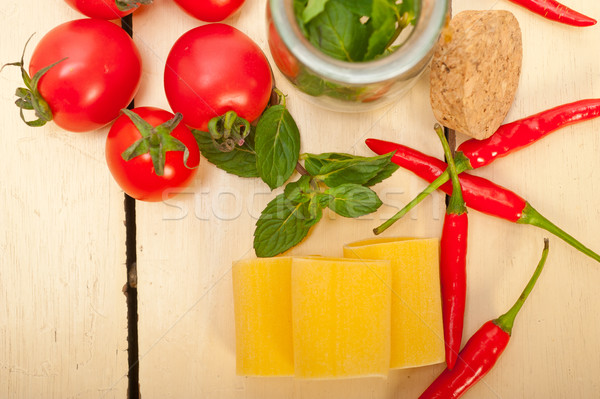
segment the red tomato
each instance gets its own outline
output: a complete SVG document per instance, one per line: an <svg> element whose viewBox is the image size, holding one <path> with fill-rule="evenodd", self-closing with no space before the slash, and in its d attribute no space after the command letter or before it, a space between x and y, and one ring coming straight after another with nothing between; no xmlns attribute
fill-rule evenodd
<svg viewBox="0 0 600 399"><path fill-rule="evenodd" d="M289 50L283 42L272 20L268 17L268 41L271 54L276 65L284 75L293 80L298 76L300 69L298 62L294 55Z"/></svg>
<svg viewBox="0 0 600 399"><path fill-rule="evenodd" d="M203 21L210 22L218 22L227 18L240 8L244 2L244 0L174 0L178 5L189 14L194 17Z"/></svg>
<svg viewBox="0 0 600 399"><path fill-rule="evenodd" d="M109 20L118 19L132 13L135 9L135 8L125 12L121 11L117 8L115 0L64 0L73 8L88 17Z"/></svg>
<svg viewBox="0 0 600 399"><path fill-rule="evenodd" d="M29 71L32 77L37 71L61 59L67 58L49 70L39 81L38 89L42 97L48 102L56 124L67 130L77 132L94 130L109 123L119 115L120 110L130 103L138 89L141 76L141 57L133 41L121 28L111 22L95 19L83 19L65 23L48 32L41 40L35 49L30 62Z"/></svg>
<svg viewBox="0 0 600 399"><path fill-rule="evenodd" d="M214 117L222 115L231 110L251 122L259 117L269 102L273 83L271 70L267 59L258 46L246 35L233 27L223 24L209 24L192 29L179 38L171 50L167 59L164 78L166 96L173 111L182 113L186 125L206 132L208 122Z"/></svg>
<svg viewBox="0 0 600 399"><path fill-rule="evenodd" d="M128 161L124 160L121 155L125 150L142 137L139 131L127 115L122 115L115 121L108 134L106 144L106 158L108 166L114 178L121 188L130 196L139 200L155 202L174 196L188 185L193 179L197 171L200 155L196 141L190 130L181 123L171 132L172 136L182 142L189 149L189 157L187 161L187 167L184 163L182 151L170 151L166 153L164 171L163 175L159 176L155 173L150 153L138 156ZM148 107L140 107L132 110L151 125L155 127L173 118L174 115L167 111L158 108Z"/></svg>

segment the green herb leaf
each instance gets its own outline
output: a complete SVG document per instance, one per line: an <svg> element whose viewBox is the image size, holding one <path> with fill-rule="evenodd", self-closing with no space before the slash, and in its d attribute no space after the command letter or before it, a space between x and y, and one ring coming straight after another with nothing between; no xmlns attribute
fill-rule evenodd
<svg viewBox="0 0 600 399"><path fill-rule="evenodd" d="M302 13L302 19L305 24L309 22L317 15L324 11L326 3L329 1L327 0L308 0L308 2Z"/></svg>
<svg viewBox="0 0 600 399"><path fill-rule="evenodd" d="M415 0L403 0L399 6L399 11L402 18L406 19L406 25L410 24L414 25L416 21L416 17L419 12L419 2Z"/></svg>
<svg viewBox="0 0 600 399"><path fill-rule="evenodd" d="M284 194L280 194L267 205L256 224L256 229L254 233L254 249L258 257L271 257L286 251L299 243L308 233L311 227L321 219L322 211L313 216L310 215L309 203L305 202L301 203L294 203L286 198Z"/></svg>
<svg viewBox="0 0 600 399"><path fill-rule="evenodd" d="M377 177L381 172L383 178L388 173L390 173L389 166L392 153L373 157L362 157L343 154L330 153L320 155L306 154L305 159L305 165L308 172L316 178L322 181L330 187L336 187L341 185L350 183L364 185L370 183L374 184L380 181ZM320 163L321 167L317 167Z"/></svg>
<svg viewBox="0 0 600 399"><path fill-rule="evenodd" d="M282 105L276 105L269 108L261 117L257 125L255 138L256 144L257 167L259 176L268 184L271 189L275 189L287 181L292 174L298 161L300 148L300 136L298 128L293 118L287 109Z"/></svg>
<svg viewBox="0 0 600 399"><path fill-rule="evenodd" d="M362 24L359 17L335 0L331 0L325 5L325 10L310 21L306 26L308 33L308 38L310 42L326 54L335 58L346 61L361 61L366 51L368 40L368 34L366 26Z"/></svg>
<svg viewBox="0 0 600 399"><path fill-rule="evenodd" d="M373 4L373 0L336 0L336 1L355 14L359 16L365 16L370 17L372 12Z"/></svg>
<svg viewBox="0 0 600 399"><path fill-rule="evenodd" d="M219 168L229 173L242 177L259 177L256 165L256 156L254 150L254 129L250 133L245 139L243 146L236 146L231 152L222 152L217 144L213 140L211 136L208 132L204 132L194 129L192 131L202 155L210 162Z"/></svg>
<svg viewBox="0 0 600 399"><path fill-rule="evenodd" d="M397 9L395 3L388 0L373 0L373 6L372 17L369 22L372 32L369 38L367 52L364 57L364 61L373 59L377 56L384 53L390 42L394 38L396 31L396 22L398 19Z"/></svg>
<svg viewBox="0 0 600 399"><path fill-rule="evenodd" d="M311 226L315 224L321 219L323 211L329 201L330 196L323 193L313 193L310 200L307 205L308 207L309 223Z"/></svg>
<svg viewBox="0 0 600 399"><path fill-rule="evenodd" d="M308 33L302 17L303 12L307 5L307 0L294 0L293 4L294 12L296 19L297 22L304 36L307 37Z"/></svg>
<svg viewBox="0 0 600 399"><path fill-rule="evenodd" d="M364 184L365 186L369 187L381 182L391 176L395 171L399 169L399 165L390 162L387 166L380 170L378 174L370 180Z"/></svg>
<svg viewBox="0 0 600 399"><path fill-rule="evenodd" d="M344 184L330 189L325 192L332 197L328 207L338 214L345 217L353 218L365 215L376 211L382 204L376 193L369 188L356 184Z"/></svg>
<svg viewBox="0 0 600 399"><path fill-rule="evenodd" d="M360 158L351 154L339 153L323 153L321 154L306 154L304 165L305 168L310 175L315 176L319 174L324 165L345 160L355 159Z"/></svg>
<svg viewBox="0 0 600 399"><path fill-rule="evenodd" d="M313 191L310 185L311 177L309 176L302 176L298 181L287 184L284 190L284 194L287 200L297 203L306 202L311 200L311 192Z"/></svg>
<svg viewBox="0 0 600 399"><path fill-rule="evenodd" d="M303 68L300 74L296 79L296 84L301 90L309 95L314 96L319 96L325 93L328 89L324 80Z"/></svg>

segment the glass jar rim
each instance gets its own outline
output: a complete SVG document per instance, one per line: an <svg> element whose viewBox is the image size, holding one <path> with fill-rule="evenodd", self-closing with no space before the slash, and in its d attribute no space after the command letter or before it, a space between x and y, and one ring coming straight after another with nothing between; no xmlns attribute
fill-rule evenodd
<svg viewBox="0 0 600 399"><path fill-rule="evenodd" d="M415 68L428 56L437 41L446 20L449 0L422 0L421 9L413 30L400 48L391 54L372 61L362 62L348 62L336 59L327 55L316 48L304 37L296 21L293 8L293 0L269 0L271 17L281 39L293 56L323 77L329 80L352 85L364 85L394 79L405 74L409 74Z"/></svg>

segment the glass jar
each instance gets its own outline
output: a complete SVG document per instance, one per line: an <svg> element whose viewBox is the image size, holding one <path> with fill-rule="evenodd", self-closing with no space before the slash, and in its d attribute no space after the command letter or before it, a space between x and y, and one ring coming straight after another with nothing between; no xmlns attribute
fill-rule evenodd
<svg viewBox="0 0 600 399"><path fill-rule="evenodd" d="M362 62L348 62L335 59L325 54L311 44L302 34L295 17L293 7L294 0L267 0L267 27L269 47L276 65L286 78L290 81L313 102L329 110L351 112L371 110L389 104L404 94L412 87L431 59L434 46L446 22L449 4L449 0L421 0L420 10L415 23L399 48L391 54L372 61Z"/></svg>

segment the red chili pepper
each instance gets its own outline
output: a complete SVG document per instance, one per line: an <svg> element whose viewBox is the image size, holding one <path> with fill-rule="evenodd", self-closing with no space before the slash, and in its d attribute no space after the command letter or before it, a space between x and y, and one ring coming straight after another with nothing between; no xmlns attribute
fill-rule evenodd
<svg viewBox="0 0 600 399"><path fill-rule="evenodd" d="M466 141L458 147L455 157L455 161L458 173L478 168L490 164L496 159L528 146L551 133L563 127L595 118L600 116L600 99L586 99L562 105L516 121L503 125L489 138L482 140L471 139ZM395 215L393 219L398 220L449 179L448 173L444 172L424 190Z"/></svg>
<svg viewBox="0 0 600 399"><path fill-rule="evenodd" d="M548 239L545 239L542 256L534 273L518 300L508 312L496 319L485 323L469 340L459 355L457 363L454 369L445 369L429 387L422 394L418 399L456 399L460 397L490 371L509 343L515 318L534 286L544 266L548 253Z"/></svg>
<svg viewBox="0 0 600 399"><path fill-rule="evenodd" d="M452 193L445 215L440 248L440 275L443 323L445 344L445 357L448 369L453 369L460 349L463 331L466 294L466 264L468 225L467 211L463 197L460 183L449 145L444 135L443 128L436 123L435 130L442 143L446 156L449 160L448 167L452 182Z"/></svg>
<svg viewBox="0 0 600 399"><path fill-rule="evenodd" d="M493 135L486 139L482 140L471 139L464 142L458 148L456 152L462 154L466 158L464 167L468 169L475 169L490 164L496 159L528 146L560 128L595 118L600 116L600 99L586 99L558 106L531 116L501 126Z"/></svg>
<svg viewBox="0 0 600 399"><path fill-rule="evenodd" d="M464 201L468 207L484 213L502 218L512 222L532 225L546 230L563 240L581 252L600 262L600 255L591 250L548 220L536 210L524 199L515 193L484 178L471 175L465 172L459 175ZM428 182L432 182L443 173L447 166L443 161L400 144L374 139L367 139L366 143L376 154L384 154L393 152L392 161L402 167L411 171ZM375 234L379 234L396 221L392 218L374 230ZM452 194L452 185L446 182L439 188L448 194Z"/></svg>
<svg viewBox="0 0 600 399"><path fill-rule="evenodd" d="M574 26L584 27L596 24L596 20L571 9L555 0L509 0L512 2L528 9L533 12L551 20Z"/></svg>

